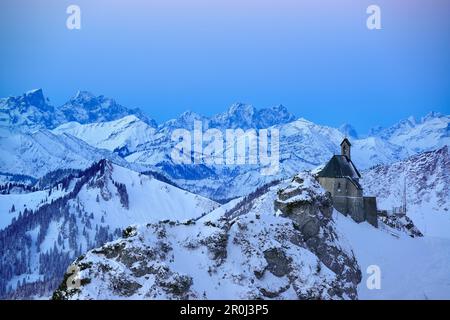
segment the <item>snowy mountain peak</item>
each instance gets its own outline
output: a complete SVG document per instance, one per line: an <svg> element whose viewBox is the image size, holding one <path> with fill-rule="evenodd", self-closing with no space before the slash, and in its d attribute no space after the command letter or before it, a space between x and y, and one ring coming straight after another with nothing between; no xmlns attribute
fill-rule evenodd
<svg viewBox="0 0 450 320"><path fill-rule="evenodd" d="M24 94L24 98L32 105L41 105L46 103L46 98L44 97L43 90L41 89L36 89L28 91Z"/></svg>
<svg viewBox="0 0 450 320"><path fill-rule="evenodd" d="M78 90L76 94L69 100L81 100L88 101L95 98L95 95L92 93L88 91L80 90Z"/></svg>
<svg viewBox="0 0 450 320"><path fill-rule="evenodd" d="M257 129L266 128L276 125L281 125L295 120L295 116L288 112L288 110L282 105L268 108L258 109L251 105L242 103L235 103L225 112L213 116L210 120L210 127L227 128L237 128L248 129L253 128Z"/></svg>
<svg viewBox="0 0 450 320"><path fill-rule="evenodd" d="M183 112L178 119L182 122L185 123L196 121L201 121L205 118L204 117L192 111L188 110L188 111Z"/></svg>
<svg viewBox="0 0 450 320"><path fill-rule="evenodd" d="M119 104L113 99L101 95L97 96L87 91L78 91L76 95L58 109L63 113L67 123L67 121L74 121L83 124L97 122L111 121L119 119L132 114L136 116L150 125L156 128L156 122L146 116L138 109L129 109Z"/></svg>
<svg viewBox="0 0 450 320"><path fill-rule="evenodd" d="M106 103L109 105L115 105L116 103L114 99L107 98L102 95L97 96L90 92L86 91L79 91L71 98L70 99L68 104L81 106L86 109L94 109L99 107L102 103Z"/></svg>
<svg viewBox="0 0 450 320"><path fill-rule="evenodd" d="M42 89L35 89L27 92L20 96L13 97L9 97L5 99L1 99L5 103L4 107L10 108L10 111L15 111L12 109L20 109L21 113L27 110L31 107L35 108L41 111L53 111L53 107L48 105L48 99L45 97Z"/></svg>
<svg viewBox="0 0 450 320"><path fill-rule="evenodd" d="M29 109L30 107L33 108L33 107L42 112L50 112L50 113L54 111L54 108L48 104L48 99L45 97L42 89L36 89L28 91L22 97L15 101L16 104L20 104L21 107Z"/></svg>
<svg viewBox="0 0 450 320"><path fill-rule="evenodd" d="M20 96L11 97L0 99L0 126L8 128L15 131L20 130L28 131L47 126L53 126L57 121L58 116L54 107L48 104L48 100L44 95L42 89L34 89Z"/></svg>
<svg viewBox="0 0 450 320"><path fill-rule="evenodd" d="M98 96L86 91L78 91L68 102L61 106L56 108L48 104L48 100L44 95L42 89L36 89L19 96L0 99L0 126L7 127L11 130L18 131L28 131L41 128L52 129L61 124L73 121L83 124L116 120L129 115L134 115L151 126L156 127L156 122L145 115L138 109L129 109L119 104L113 99L107 98L102 95Z"/></svg>
<svg viewBox="0 0 450 320"><path fill-rule="evenodd" d="M177 118L171 119L163 123L159 126L159 129L163 132L172 131L170 130L183 128L185 129L192 130L194 125L194 121L201 121L203 124L206 120L206 118L194 112L190 111L185 111Z"/></svg>
<svg viewBox="0 0 450 320"><path fill-rule="evenodd" d="M379 135L381 138L385 139L394 144L406 147L410 154L426 151L430 151L450 144L450 116L445 116L435 112L431 112L426 116L422 118L420 122L411 117L405 120L401 121L397 124L387 129L381 131Z"/></svg>
<svg viewBox="0 0 450 320"><path fill-rule="evenodd" d="M255 107L241 103L235 103L226 111L222 113L218 114L214 116L210 119L210 126L218 128L248 128L252 127L255 113Z"/></svg>
<svg viewBox="0 0 450 320"><path fill-rule="evenodd" d="M347 137L352 138L358 138L358 135L355 128L352 125L348 124L343 124L343 125L339 127L339 131Z"/></svg>
<svg viewBox="0 0 450 320"><path fill-rule="evenodd" d="M231 105L226 113L226 114L231 115L251 115L255 113L255 108L251 105L243 103L238 102Z"/></svg>
<svg viewBox="0 0 450 320"><path fill-rule="evenodd" d="M416 124L416 120L414 116L411 116L407 118L407 122L411 123L412 124Z"/></svg>
<svg viewBox="0 0 450 320"><path fill-rule="evenodd" d="M448 119L448 116L446 116L438 112L432 111L431 111L424 117L421 120L422 123L436 119L445 118L447 117Z"/></svg>

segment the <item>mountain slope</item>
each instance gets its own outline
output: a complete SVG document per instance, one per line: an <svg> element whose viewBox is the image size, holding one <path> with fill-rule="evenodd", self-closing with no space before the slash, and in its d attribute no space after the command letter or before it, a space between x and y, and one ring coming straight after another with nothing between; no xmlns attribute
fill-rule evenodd
<svg viewBox="0 0 450 320"><path fill-rule="evenodd" d="M296 177L280 194L281 201L289 200L283 196L293 192L309 194L305 202L295 202L300 207L309 209L310 220L315 219L318 229L313 235L302 220L303 213L287 213L283 216L274 215L272 193L266 198L264 194L259 201L272 205L271 213L254 211L237 216L233 220L221 219L194 223L176 224L165 222L134 228L129 228L125 238L93 250L76 260L81 287L77 289L68 288L64 281L54 295L55 299L290 299L356 299L356 286L361 276L352 253L341 241L334 230L334 225L329 216L331 212L330 199L310 175L304 174Z"/></svg>
<svg viewBox="0 0 450 320"><path fill-rule="evenodd" d="M77 122L72 122L66 123L54 129L53 132L57 134L69 134L76 137L97 148L106 149L110 151L122 151L122 155L135 151L137 146L148 142L152 140L155 133L155 129L135 116L131 115L114 121L85 124L83 125Z"/></svg>
<svg viewBox="0 0 450 320"><path fill-rule="evenodd" d="M261 298L266 299L288 299L347 298L332 289L335 284L348 293L356 291L358 299L448 299L450 295L450 285L447 280L450 274L450 240L431 237L412 238L406 233L393 234L389 227L377 229L365 222L358 224L351 219L334 210L330 214L326 193L309 174L301 173L291 181L284 181L264 189L250 197L243 199L231 209L227 208L225 215L228 219L213 213L208 221L208 214L196 223L182 224L160 223L129 229L124 238L89 252L74 262L79 271L75 275L80 281L80 288L70 289L63 281L53 297L57 299L225 299ZM380 288L370 290L367 284L373 277L374 268L380 271ZM67 273L66 279L74 273Z"/></svg>
<svg viewBox="0 0 450 320"><path fill-rule="evenodd" d="M7 173L17 173L30 176L35 178L39 178L49 172L59 169L84 169L89 166L95 161L106 158L122 166L130 166L127 162L118 156L106 150L95 148L89 145L85 142L71 135L65 134L57 135L45 129L43 129L29 133L12 133L8 130L0 130L0 145L2 149L2 155L0 159L0 171Z"/></svg>
<svg viewBox="0 0 450 320"><path fill-rule="evenodd" d="M96 247L121 235L121 230L128 225L136 223L146 223L165 219L182 220L195 218L216 208L217 203L177 188L149 177L102 160L74 177L70 176L47 192L44 203L32 207L32 199L42 199L42 191L28 194L27 209L22 209L19 202L13 202L15 195L2 195L0 199L8 207L12 202L16 207L16 219L0 232L0 250L3 254L0 258L0 292L2 297L26 297L48 295L60 280L70 261L92 247ZM62 196L55 197L58 192Z"/></svg>
<svg viewBox="0 0 450 320"><path fill-rule="evenodd" d="M333 216L339 236L346 238L357 260L363 276L358 286L358 299L371 300L387 299L392 300L401 300L412 299L416 300L433 299L443 299L448 300L450 296L450 284L448 280L450 276L450 240L428 236L412 238L408 234L400 233L394 236L384 230L376 229L366 223L356 224L350 217L346 217L335 211ZM366 282L373 278L374 266L379 268L381 274L380 289L369 289Z"/></svg>
<svg viewBox="0 0 450 320"><path fill-rule="evenodd" d="M126 157L127 161L145 166L149 166L166 174L179 185L196 193L216 199L227 199L244 195L269 182L278 179L284 179L293 175L300 170L311 169L325 163L335 154L340 152L339 144L345 136L338 129L318 125L304 119L299 119L289 123L272 127L280 131L280 169L277 174L269 176L261 176L260 165L241 165L237 166L229 165L225 166L215 165L181 165L173 162L170 156L174 143L170 138L170 134L164 135L150 143L142 145ZM377 137L354 140L352 152L354 160L358 168L368 168L381 163L390 163L406 157L407 153L405 149Z"/></svg>
<svg viewBox="0 0 450 320"><path fill-rule="evenodd" d="M368 171L363 173L362 185L366 194L377 196L379 208L391 211L393 207L400 207L403 203L403 193L406 186L407 214L425 235L449 238L450 222L450 159L448 147L446 146L438 150L422 153L392 164L377 166Z"/></svg>

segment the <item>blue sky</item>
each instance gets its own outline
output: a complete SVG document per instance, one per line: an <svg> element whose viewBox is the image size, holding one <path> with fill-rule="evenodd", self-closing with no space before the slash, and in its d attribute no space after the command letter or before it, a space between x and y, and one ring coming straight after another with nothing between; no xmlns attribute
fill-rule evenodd
<svg viewBox="0 0 450 320"><path fill-rule="evenodd" d="M86 90L113 97L121 104L131 107L139 107L159 122L176 116L187 109L207 115L221 112L235 102L246 102L260 108L280 104L284 105L295 114L321 124L335 126L350 122L362 134L375 125L387 126L410 115L420 117L432 110L448 114L450 107L450 0L213 0L127 0L70 0L2 0L0 6L0 96L18 95L32 88L42 88L53 104L58 105L64 102L78 90ZM382 30L371 31L366 28L366 7L371 4L380 5L382 12ZM82 30L68 30L65 25L67 15L65 11L69 4L80 5Z"/></svg>

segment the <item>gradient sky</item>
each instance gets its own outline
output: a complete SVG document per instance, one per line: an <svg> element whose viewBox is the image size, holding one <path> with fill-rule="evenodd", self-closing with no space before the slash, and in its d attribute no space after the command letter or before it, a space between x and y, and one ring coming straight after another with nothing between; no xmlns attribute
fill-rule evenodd
<svg viewBox="0 0 450 320"><path fill-rule="evenodd" d="M235 102L246 102L260 108L283 103L294 114L321 124L335 126L350 122L362 134L375 125L387 126L410 115L420 117L432 110L448 114L450 110L450 0L161 0L33 0L2 0L0 4L0 96L19 95L32 88L42 88L54 105L62 104L79 89L112 97L125 106L139 107L159 122L169 119L188 109L206 115L223 111ZM382 30L371 31L366 28L366 8L372 3L382 8ZM66 9L69 4L79 4L82 14L82 30L66 29Z"/></svg>

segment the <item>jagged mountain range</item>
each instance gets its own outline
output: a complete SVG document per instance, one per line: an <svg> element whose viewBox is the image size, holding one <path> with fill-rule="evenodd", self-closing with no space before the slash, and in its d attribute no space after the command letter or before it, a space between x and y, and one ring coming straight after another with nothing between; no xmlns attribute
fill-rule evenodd
<svg viewBox="0 0 450 320"><path fill-rule="evenodd" d="M85 168L88 164L103 158L139 171L151 170L159 172L178 185L191 191L214 199L221 200L244 195L272 180L286 178L303 169L311 169L322 164L339 151L339 143L345 135L351 137L353 145L352 156L355 163L361 170L380 164L387 164L404 159L413 154L437 149L450 143L449 116L431 113L419 121L410 118L386 129L373 130L372 135L361 138L351 126L347 124L338 129L315 124L302 118L298 119L281 106L259 110L250 105L234 104L225 112L208 118L191 112L185 112L180 117L158 125L136 109L128 109L117 104L114 100L84 92L79 92L61 107L51 107L41 90L35 90L18 97L12 97L0 100L0 144L5 153L0 162L0 172L11 174L26 174L36 179L57 168ZM280 131L280 169L277 175L261 176L258 165L232 166L202 165L183 165L173 162L170 156L174 143L171 139L171 132L176 129L192 129L194 121L202 121L203 129L216 128L221 130L240 128L244 129L273 127ZM57 152L47 152L46 145ZM61 154L56 150L68 150Z"/></svg>
<svg viewBox="0 0 450 320"><path fill-rule="evenodd" d="M27 92L20 96L4 98L0 99L0 127L7 127L12 130L26 131L45 128L50 130L61 124L72 121L76 121L83 124L87 123L100 122L115 120L130 114L136 114L141 119L151 125L155 125L154 120L148 118L138 109L133 109L127 108L119 104L113 99L102 96L96 96L86 91L79 91L63 105L58 107L51 105L49 99L45 97L42 89L36 89Z"/></svg>

